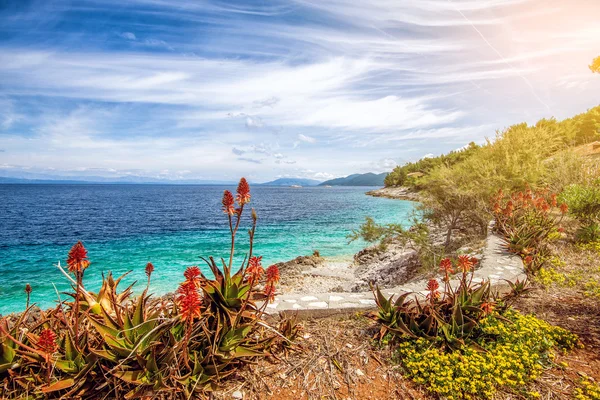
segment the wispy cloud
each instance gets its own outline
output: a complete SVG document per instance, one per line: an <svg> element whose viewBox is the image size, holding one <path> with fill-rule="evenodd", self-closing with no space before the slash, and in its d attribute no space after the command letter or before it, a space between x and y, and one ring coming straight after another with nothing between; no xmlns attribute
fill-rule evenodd
<svg viewBox="0 0 600 400"><path fill-rule="evenodd" d="M552 116L565 117L596 104L600 83L586 68L600 47L600 36L597 25L600 3L576 0L568 5L558 0L377 0L361 2L301 0L260 3L181 0L82 0L75 3L60 0L0 10L0 32L6 40L0 45L0 133L4 150L0 162L20 168L49 169L79 173L92 170L102 174L138 171L155 176L237 176L247 171L266 180L278 175L312 177L339 176L354 172L381 171L428 153L438 154L484 138L514 122Z"/></svg>

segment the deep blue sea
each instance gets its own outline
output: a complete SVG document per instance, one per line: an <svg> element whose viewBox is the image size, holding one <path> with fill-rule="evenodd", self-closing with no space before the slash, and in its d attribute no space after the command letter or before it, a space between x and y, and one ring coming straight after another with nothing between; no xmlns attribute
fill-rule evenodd
<svg viewBox="0 0 600 400"><path fill-rule="evenodd" d="M69 284L55 266L59 260L63 266L70 248L78 239L86 246L91 265L86 271L84 281L87 288L97 290L101 281L101 273L112 271L116 276L132 270L124 284L138 280L141 291L145 284L144 267L148 261L156 265L150 290L158 295L175 290L186 266L197 265L206 270L199 256L228 257L230 239L226 216L221 211L221 197L224 189L235 190L235 186L171 185L3 184L0 188L0 314L23 310L25 306L24 286L29 282L33 288L32 301L43 307L54 306L58 293L69 289ZM341 187L314 187L298 188L253 186L251 206L257 210L258 218L254 254L263 256L264 265L287 260L319 250L322 256L333 258L349 258L365 244L358 242L347 244L346 236L363 222L365 216L371 216L381 223L408 223L414 203L367 196L365 192L373 188ZM240 262L248 248L247 230L250 226L249 211L238 236L236 256Z"/></svg>

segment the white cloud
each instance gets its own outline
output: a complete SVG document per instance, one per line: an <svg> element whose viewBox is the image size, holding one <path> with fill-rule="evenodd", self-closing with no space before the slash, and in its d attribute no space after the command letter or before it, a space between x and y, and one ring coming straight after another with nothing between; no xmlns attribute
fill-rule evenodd
<svg viewBox="0 0 600 400"><path fill-rule="evenodd" d="M118 35L122 37L122 38L134 41L137 40L136 36L134 33L130 32L123 32Z"/></svg>
<svg viewBox="0 0 600 400"><path fill-rule="evenodd" d="M313 137L306 135L302 134L298 134L298 139L301 141L308 143L316 143L317 140Z"/></svg>

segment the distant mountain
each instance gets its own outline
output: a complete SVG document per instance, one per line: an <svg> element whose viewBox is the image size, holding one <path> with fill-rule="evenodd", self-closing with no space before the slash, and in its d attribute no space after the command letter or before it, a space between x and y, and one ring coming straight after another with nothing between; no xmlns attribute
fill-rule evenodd
<svg viewBox="0 0 600 400"><path fill-rule="evenodd" d="M261 185L266 186L290 186L294 185L303 186L317 186L322 182L315 180L310 179L292 178L279 178L279 179L261 184Z"/></svg>
<svg viewBox="0 0 600 400"><path fill-rule="evenodd" d="M319 187L327 185L332 186L384 186L384 180L388 173L375 174L373 173L367 173L363 174L353 174L346 177L333 179L320 183Z"/></svg>
<svg viewBox="0 0 600 400"><path fill-rule="evenodd" d="M200 185L235 185L236 182L204 180L173 180L161 179L137 176L117 177L113 178L93 176L85 177L70 177L54 176L50 175L46 176L41 175L38 177L0 177L0 184L4 183L23 184L175 184L183 185L187 184Z"/></svg>

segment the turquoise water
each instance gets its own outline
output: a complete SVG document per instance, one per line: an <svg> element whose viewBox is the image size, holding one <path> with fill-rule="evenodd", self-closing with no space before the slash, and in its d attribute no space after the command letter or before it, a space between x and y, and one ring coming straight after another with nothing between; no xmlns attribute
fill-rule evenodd
<svg viewBox="0 0 600 400"><path fill-rule="evenodd" d="M156 266L151 285L151 292L162 294L175 290L187 265L198 265L206 271L199 256L229 257L229 232L225 216L220 209L220 200L223 189L235 190L235 187L148 185L0 185L0 282L0 314L23 310L25 303L24 287L29 282L33 288L32 300L42 307L52 307L57 299L56 290L63 292L70 286L54 265L59 261L64 265L69 248L78 240L83 240L92 263L85 274L85 286L93 290L98 289L102 274L111 271L117 275L133 270L124 283L128 284L136 280L141 290L145 284L144 266L150 261ZM369 197L363 193L371 188L284 188L256 186L252 188L252 205L260 216L255 238L255 255L263 255L264 265L287 260L319 250L322 256L333 258L349 258L364 246L362 242L347 243L346 236L363 222L365 216L372 216L379 223L408 223L414 207L412 202ZM248 249L247 230L251 224L248 213L238 236L236 257L239 263Z"/></svg>

